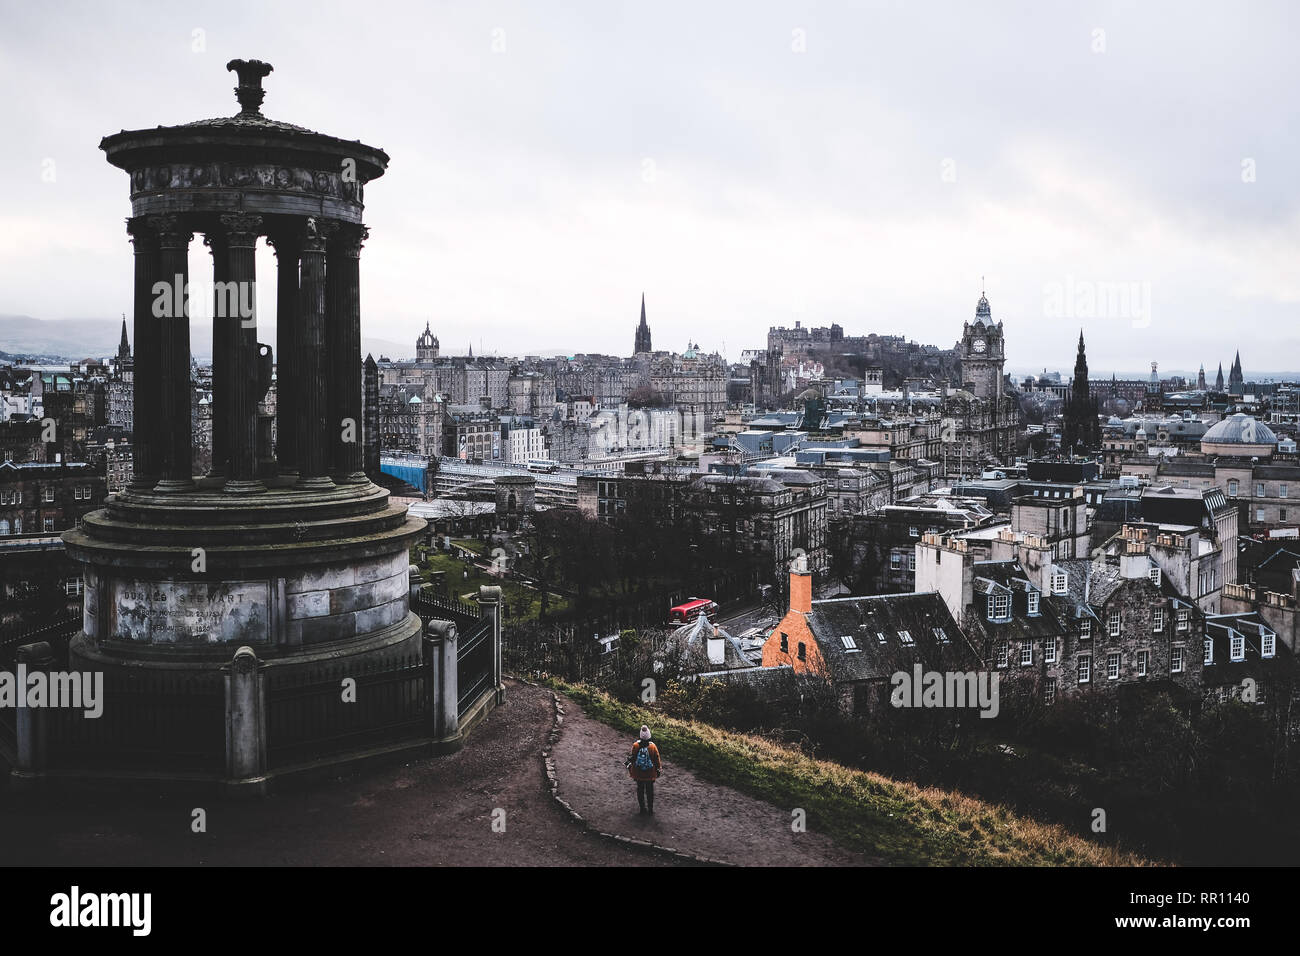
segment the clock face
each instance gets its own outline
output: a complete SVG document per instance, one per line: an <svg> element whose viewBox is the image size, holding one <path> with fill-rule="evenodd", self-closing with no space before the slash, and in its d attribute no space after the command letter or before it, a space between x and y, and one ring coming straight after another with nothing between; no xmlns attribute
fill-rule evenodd
<svg viewBox="0 0 1300 956"><path fill-rule="evenodd" d="M985 339L981 338L978 338L973 341L972 346L974 352L979 353L984 353L987 347L987 343Z"/></svg>

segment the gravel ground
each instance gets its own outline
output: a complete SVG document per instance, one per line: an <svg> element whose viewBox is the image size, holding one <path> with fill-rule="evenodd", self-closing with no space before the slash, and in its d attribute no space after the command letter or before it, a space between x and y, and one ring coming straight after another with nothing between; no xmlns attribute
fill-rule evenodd
<svg viewBox="0 0 1300 956"><path fill-rule="evenodd" d="M702 857L743 865L822 866L869 865L872 860L842 849L825 836L811 832L794 833L792 808L782 808L699 778L686 769L674 766L671 753L661 752L664 773L656 784L655 815L639 815L635 785L622 764L634 740L585 716L578 704L563 697L566 714L554 752L560 795L599 830L640 839Z"/></svg>
<svg viewBox="0 0 1300 956"><path fill-rule="evenodd" d="M37 796L0 790L0 864L86 866L112 865L429 866L499 865L534 866L673 866L673 859L622 845L578 828L546 792L539 754L552 723L553 706L550 692L511 681L506 702L475 729L464 749L453 755L418 760L247 801L148 796ZM191 832L192 809L198 804L207 810L207 833ZM492 832L493 810L505 810L505 833Z"/></svg>

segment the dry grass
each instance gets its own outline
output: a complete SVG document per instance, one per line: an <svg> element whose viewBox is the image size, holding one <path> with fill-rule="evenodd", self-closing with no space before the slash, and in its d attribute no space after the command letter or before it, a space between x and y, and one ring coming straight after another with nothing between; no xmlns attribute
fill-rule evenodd
<svg viewBox="0 0 1300 956"><path fill-rule="evenodd" d="M696 722L672 718L652 709L626 704L588 686L553 680L551 685L580 703L589 716L622 730L633 731L649 722L663 751L701 776L783 806L805 809L808 827L886 862L909 865L1151 866L1153 862L1117 847L1090 840L1057 825L1045 824L1018 815L1009 808L941 789L924 787L810 757L793 748ZM1087 819L1091 808L1080 808Z"/></svg>

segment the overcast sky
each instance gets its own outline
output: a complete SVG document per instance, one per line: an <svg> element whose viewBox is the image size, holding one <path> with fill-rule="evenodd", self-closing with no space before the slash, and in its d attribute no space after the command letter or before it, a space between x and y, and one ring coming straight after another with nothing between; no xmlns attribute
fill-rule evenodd
<svg viewBox="0 0 1300 956"><path fill-rule="evenodd" d="M391 168L365 191L371 238L361 257L365 334L408 343L430 322L445 352L631 351L643 289L656 348L683 349L690 340L738 359L741 349L762 347L769 325L842 325L848 334L891 333L950 347L973 314L983 275L994 316L1005 321L1010 366L1070 368L1082 325L1093 370L1215 367L1240 348L1247 375L1299 368L1300 252L1298 5L1291 3L623 3L282 3L35 4L0 0L0 115L7 145L0 152L0 312L48 318L114 316L131 308L128 179L96 147L106 133L236 113L230 57L271 61L265 115L386 149ZM262 315L273 317L273 283L266 284ZM1106 289L1134 293L1104 309ZM191 269L210 262L196 239ZM258 267L269 280L274 260L264 249Z"/></svg>

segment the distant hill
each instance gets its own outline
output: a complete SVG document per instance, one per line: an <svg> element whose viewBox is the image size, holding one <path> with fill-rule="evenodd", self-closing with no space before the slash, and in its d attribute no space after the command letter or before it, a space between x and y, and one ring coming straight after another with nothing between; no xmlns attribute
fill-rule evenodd
<svg viewBox="0 0 1300 956"><path fill-rule="evenodd" d="M120 319L83 319L43 320L28 316L0 315L0 348L3 352L43 357L76 359L88 357L103 357L115 354L120 336Z"/></svg>
<svg viewBox="0 0 1300 956"><path fill-rule="evenodd" d="M23 315L0 314L0 361L12 361L19 356L44 359L73 361L85 358L105 358L116 354L121 334L121 318L75 319L45 320ZM413 343L405 345L389 340L363 336L362 353L373 353L377 359L381 354L394 359L414 354ZM211 324L195 322L191 324L191 350L199 361L208 361L211 357ZM262 340L275 344L275 326L267 325L262 331ZM128 335L134 349L133 325L128 319Z"/></svg>

